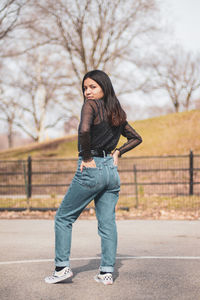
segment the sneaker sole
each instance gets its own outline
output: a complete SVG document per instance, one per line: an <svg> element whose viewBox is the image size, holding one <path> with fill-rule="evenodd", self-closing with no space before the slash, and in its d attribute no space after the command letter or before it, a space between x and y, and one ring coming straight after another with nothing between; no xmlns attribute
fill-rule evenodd
<svg viewBox="0 0 200 300"><path fill-rule="evenodd" d="M45 277L45 282L49 284L53 284L56 283L61 282L73 276L73 275L72 271L71 273L67 274L66 275L59 278L55 278L54 280L48 280L48 276L46 279Z"/></svg>

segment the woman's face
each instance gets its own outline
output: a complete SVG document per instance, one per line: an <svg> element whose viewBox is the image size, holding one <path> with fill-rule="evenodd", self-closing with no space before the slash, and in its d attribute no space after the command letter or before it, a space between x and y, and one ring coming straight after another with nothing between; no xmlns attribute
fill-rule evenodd
<svg viewBox="0 0 200 300"><path fill-rule="evenodd" d="M99 84L95 81L90 78L87 78L84 82L84 94L85 98L89 100L89 99L93 100L97 99L95 100L101 99L104 95L103 91Z"/></svg>

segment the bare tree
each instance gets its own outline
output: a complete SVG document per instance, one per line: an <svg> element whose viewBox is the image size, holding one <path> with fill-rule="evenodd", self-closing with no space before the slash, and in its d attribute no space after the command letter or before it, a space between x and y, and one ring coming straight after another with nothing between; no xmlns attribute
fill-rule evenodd
<svg viewBox="0 0 200 300"><path fill-rule="evenodd" d="M18 19L19 21L21 11L24 6L28 1L29 0L1 0L0 3L0 56L2 56L6 55L9 50L8 44L10 44L10 42L13 38L11 35L19 25ZM4 44L7 42L7 45Z"/></svg>
<svg viewBox="0 0 200 300"><path fill-rule="evenodd" d="M27 1L23 0L1 0L0 3L0 57L4 55L8 51L8 47L4 44L7 42L8 44L10 40L10 34L16 29L18 25L18 21L20 14L22 8ZM13 147L13 133L14 123L17 117L17 103L13 100L12 96L6 96L2 87L1 86L0 95L0 120L7 124L7 128L8 143L9 147ZM3 68L3 60L0 61L1 71L0 82L2 83L4 77Z"/></svg>
<svg viewBox="0 0 200 300"><path fill-rule="evenodd" d="M8 34L10 32L15 28L17 21L17 20L19 16L20 10L23 4L23 1L15 0L1 0L0 7L0 39L1 39L5 38Z"/></svg>
<svg viewBox="0 0 200 300"><path fill-rule="evenodd" d="M77 117L73 116L71 116L64 124L64 130L66 134L75 133L77 132L79 120Z"/></svg>
<svg viewBox="0 0 200 300"><path fill-rule="evenodd" d="M40 41L53 47L58 46L61 52L65 53L66 57L71 73L71 80L76 86L78 91L80 91L80 85L83 74L92 69L102 69L109 73L112 72L113 77L121 75L122 80L122 72L130 70L130 63L128 68L124 69L124 62L127 61L127 57L134 54L134 49L138 46L138 42L145 39L150 33L155 32L158 28L155 23L155 16L158 12L158 8L155 0L137 0L133 1L129 0L81 0L83 1L75 0L59 1L50 0L46 1L42 0L30 1L29 9L29 13L26 17L25 21L29 34L34 37L34 41ZM124 76L126 81L128 76ZM35 42L32 47L35 47Z"/></svg>
<svg viewBox="0 0 200 300"><path fill-rule="evenodd" d="M70 96L64 85L69 82L64 68L64 73L59 72L60 69L58 64L57 57L53 56L46 50L42 52L38 51L33 51L26 56L20 63L18 72L19 76L19 79L11 78L6 80L10 86L20 93L17 104L22 114L15 120L14 124L35 141L41 141L45 139L45 133L47 129L56 127L61 120L65 120L69 115L72 110L70 103ZM64 100L68 96L68 103Z"/></svg>
<svg viewBox="0 0 200 300"><path fill-rule="evenodd" d="M21 115L14 123L36 141L41 140L46 129L54 127L63 118L68 119L76 114L81 92L80 85L83 74L92 69L102 69L118 81L117 90L118 94L130 93L141 88L145 83L147 79L137 82L139 76L133 76L133 67L139 69L137 62L138 47L151 34L157 31L158 27L155 21L158 9L156 0L81 0L56 0L26 0L11 0L4 3L16 4L24 3L16 13L17 18L9 28L15 31L8 30L4 37L8 37L8 47L2 56L16 60L20 67L20 71L15 78L11 76L7 84L20 91L21 96L17 100ZM57 62L48 62L48 55L49 51L57 57ZM42 53L42 60L38 61L38 56L33 53ZM29 57L29 62L23 63L24 57ZM62 107L59 112L55 111L54 107ZM4 20L9 20L8 13ZM133 58L130 65L129 57Z"/></svg>
<svg viewBox="0 0 200 300"><path fill-rule="evenodd" d="M13 147L13 138L14 124L17 117L18 108L17 104L13 99L9 97L5 97L3 94L3 92L1 92L0 99L0 120L6 123L7 129L8 144L9 148Z"/></svg>
<svg viewBox="0 0 200 300"><path fill-rule="evenodd" d="M181 48L177 47L166 53L164 53L163 57L158 59L154 60L153 66L153 70L155 74L155 77L152 76L154 82L152 85L154 89L161 89L165 91L171 101L176 112L178 112L182 106L185 110L189 109L192 99L193 95L200 87L200 70L199 66L200 60L200 55L195 55L189 52L188 53Z"/></svg>
<svg viewBox="0 0 200 300"><path fill-rule="evenodd" d="M196 56L191 54L189 52L185 58L185 64L183 78L185 85L183 95L184 93L183 100L183 104L186 110L188 110L193 99L193 97L194 93L198 90L200 93L200 55Z"/></svg>

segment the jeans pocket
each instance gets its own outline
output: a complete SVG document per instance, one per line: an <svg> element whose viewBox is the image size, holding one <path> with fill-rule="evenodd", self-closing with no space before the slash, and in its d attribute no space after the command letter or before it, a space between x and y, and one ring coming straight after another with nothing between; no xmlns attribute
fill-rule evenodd
<svg viewBox="0 0 200 300"><path fill-rule="evenodd" d="M98 183L99 169L97 168L86 168L84 167L82 172L80 171L80 167L77 171L74 178L77 181L83 186L85 187L92 188L96 187Z"/></svg>

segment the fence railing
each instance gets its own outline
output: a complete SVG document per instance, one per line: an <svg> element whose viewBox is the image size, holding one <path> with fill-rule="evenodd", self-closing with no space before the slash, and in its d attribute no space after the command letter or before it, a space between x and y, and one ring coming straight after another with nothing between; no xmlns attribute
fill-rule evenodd
<svg viewBox="0 0 200 300"><path fill-rule="evenodd" d="M142 203L141 199L145 199L153 197L166 197L171 198L184 196L200 198L200 155L195 155L191 150L188 155L151 156L135 157L126 157L120 159L118 169L121 181L120 202L122 206L133 206L137 207ZM77 159L44 159L40 160L29 157L27 160L0 161L0 209L24 207L30 207L37 206L37 208L48 207L48 208L57 207L59 203L56 199L62 198L71 182L77 166ZM37 199L37 204L34 203L33 199Z"/></svg>

